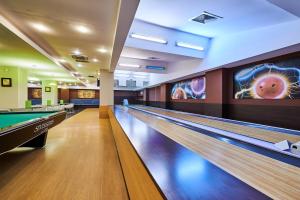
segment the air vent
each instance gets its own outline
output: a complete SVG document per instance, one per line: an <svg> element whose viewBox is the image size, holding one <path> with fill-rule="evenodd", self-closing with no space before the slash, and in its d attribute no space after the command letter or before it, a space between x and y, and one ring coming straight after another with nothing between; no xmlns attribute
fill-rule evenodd
<svg viewBox="0 0 300 200"><path fill-rule="evenodd" d="M204 11L201 15L194 18L191 20L193 21L204 24L212 21L216 21L215 20L223 18L223 17L217 15Z"/></svg>
<svg viewBox="0 0 300 200"><path fill-rule="evenodd" d="M81 62L88 63L89 61L88 62L88 57L84 55L72 55L72 58L77 62Z"/></svg>

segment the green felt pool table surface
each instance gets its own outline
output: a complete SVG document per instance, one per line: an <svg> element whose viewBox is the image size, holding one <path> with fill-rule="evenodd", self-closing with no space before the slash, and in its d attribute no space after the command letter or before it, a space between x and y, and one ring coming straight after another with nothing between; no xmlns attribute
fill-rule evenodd
<svg viewBox="0 0 300 200"><path fill-rule="evenodd" d="M31 120L36 119L41 117L45 117L45 116L53 114L55 112L31 112L27 113L0 113L0 129L2 129L16 124Z"/></svg>

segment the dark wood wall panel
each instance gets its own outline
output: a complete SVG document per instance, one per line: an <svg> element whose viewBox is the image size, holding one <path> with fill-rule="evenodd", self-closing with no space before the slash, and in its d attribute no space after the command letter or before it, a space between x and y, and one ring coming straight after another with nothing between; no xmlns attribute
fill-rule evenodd
<svg viewBox="0 0 300 200"><path fill-rule="evenodd" d="M139 104L142 102L138 101L138 95L139 91L124 91L118 90L120 91L115 90L117 91L114 91L114 103L118 105L121 104L123 104L123 100L128 98L129 104Z"/></svg>
<svg viewBox="0 0 300 200"><path fill-rule="evenodd" d="M257 105L252 105L230 104L226 105L227 114L226 118L237 120L245 121L262 124L281 127L286 128L300 130L300 106L279 106L273 107L275 106Z"/></svg>
<svg viewBox="0 0 300 200"><path fill-rule="evenodd" d="M60 100L64 100L65 104L66 103L70 102L70 90L68 89L58 89L58 99Z"/></svg>

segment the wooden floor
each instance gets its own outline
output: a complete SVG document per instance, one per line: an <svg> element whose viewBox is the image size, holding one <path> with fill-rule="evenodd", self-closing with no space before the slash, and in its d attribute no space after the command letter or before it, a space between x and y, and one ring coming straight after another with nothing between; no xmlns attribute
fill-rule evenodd
<svg viewBox="0 0 300 200"><path fill-rule="evenodd" d="M247 136L270 142L275 143L285 140L288 140L293 143L300 141L300 136L295 135L278 133L279 132L253 127L249 127L237 124L230 123L212 119L196 116L188 115L189 114L176 113L172 111L158 109L149 107L142 106L139 108L160 114L166 115L172 117L189 121L212 127L221 129L226 131L233 132L238 134Z"/></svg>
<svg viewBox="0 0 300 200"><path fill-rule="evenodd" d="M274 199L299 199L300 195L300 168L281 162L259 154L246 150L199 133L155 117L136 110L130 109L129 113L141 120L154 129L180 144L192 150L224 170Z"/></svg>
<svg viewBox="0 0 300 200"><path fill-rule="evenodd" d="M127 193L120 165L118 158L109 120L105 119L98 120L98 109L88 109L66 120L61 124L50 130L48 135L47 146L43 149L34 150L30 149L19 148L0 156L0 199L20 199L24 200L28 199L32 200L39 199L68 199L77 200L96 199L111 200L128 199Z"/></svg>

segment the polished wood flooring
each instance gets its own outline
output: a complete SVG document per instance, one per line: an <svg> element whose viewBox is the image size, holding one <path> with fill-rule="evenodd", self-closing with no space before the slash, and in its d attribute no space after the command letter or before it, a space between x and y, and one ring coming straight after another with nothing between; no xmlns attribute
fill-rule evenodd
<svg viewBox="0 0 300 200"><path fill-rule="evenodd" d="M264 193L274 199L282 200L295 199L299 199L300 195L300 168L287 164L253 152L243 149L208 136L171 123L164 120L142 112L131 109L128 112L140 120L144 122L149 126L173 140L197 153L214 164L258 190Z"/></svg>
<svg viewBox="0 0 300 200"><path fill-rule="evenodd" d="M58 199L87 200L98 199L111 200L128 199L127 193L113 137L110 124L108 119L98 119L99 109L87 109L66 120L49 131L47 143L46 147L42 149L18 148L0 156L0 199L11 200L19 199L24 200L30 199L31 200Z"/></svg>
<svg viewBox="0 0 300 200"><path fill-rule="evenodd" d="M212 127L242 135L248 136L254 138L270 142L275 143L285 140L289 140L289 141L294 143L300 141L300 136L295 135L278 133L279 132L253 127L249 127L237 124L230 123L207 118L180 113L176 113L172 111L158 109L149 107L141 106L136 106L141 108L142 109L146 110L160 114L165 115L172 117L189 121Z"/></svg>

